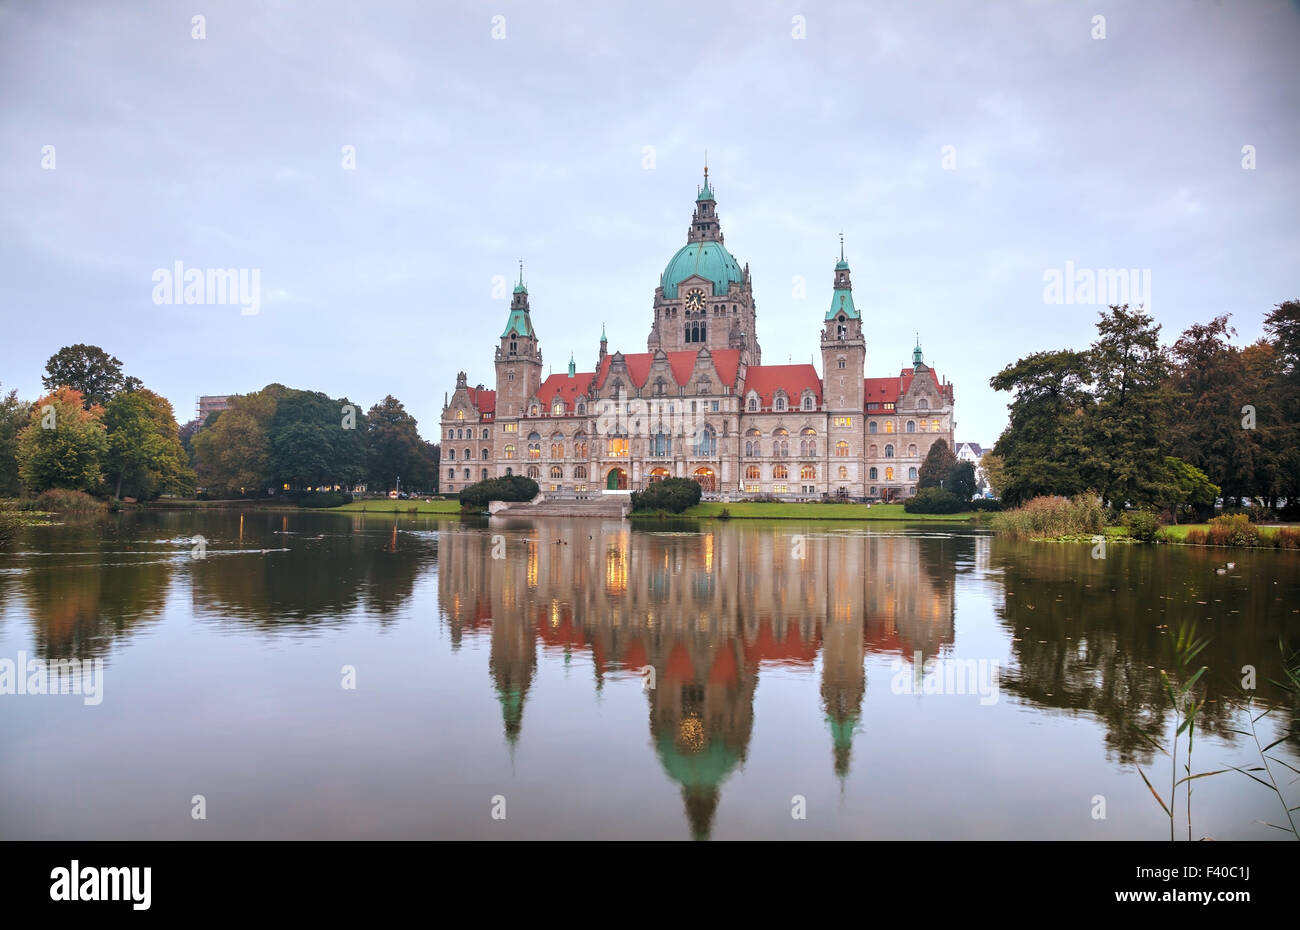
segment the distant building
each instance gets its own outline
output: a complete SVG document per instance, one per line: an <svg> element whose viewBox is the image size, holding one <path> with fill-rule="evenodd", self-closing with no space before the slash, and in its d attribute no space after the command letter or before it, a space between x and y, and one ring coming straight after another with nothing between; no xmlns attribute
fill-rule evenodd
<svg viewBox="0 0 1300 930"><path fill-rule="evenodd" d="M981 487L981 493L987 493L983 489L987 484L983 470L980 464L985 451L979 443L963 442L956 445L955 453L958 460L970 462L975 465L975 475L977 487Z"/></svg>
<svg viewBox="0 0 1300 930"><path fill-rule="evenodd" d="M211 413L223 411L228 409L231 395L205 395L199 397L197 403L197 418L200 423L204 422Z"/></svg>

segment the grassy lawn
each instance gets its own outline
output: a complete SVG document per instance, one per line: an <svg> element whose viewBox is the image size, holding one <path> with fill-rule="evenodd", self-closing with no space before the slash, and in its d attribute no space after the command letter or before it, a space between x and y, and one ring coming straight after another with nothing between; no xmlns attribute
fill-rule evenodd
<svg viewBox="0 0 1300 930"><path fill-rule="evenodd" d="M704 502L689 509L680 516L700 518L717 518L724 508L736 519L813 519L872 521L922 521L963 522L971 520L976 514L970 512L948 515L907 514L901 504L880 504L870 505L847 503L802 503L736 502L732 503ZM637 514L638 519L654 519L653 515Z"/></svg>
<svg viewBox="0 0 1300 930"><path fill-rule="evenodd" d="M328 508L321 511L334 513L347 512L387 513L406 514L412 511L422 514L458 514L462 511L459 501L434 499L428 502L422 499L399 500L375 499L373 500L355 500L351 503L335 508Z"/></svg>

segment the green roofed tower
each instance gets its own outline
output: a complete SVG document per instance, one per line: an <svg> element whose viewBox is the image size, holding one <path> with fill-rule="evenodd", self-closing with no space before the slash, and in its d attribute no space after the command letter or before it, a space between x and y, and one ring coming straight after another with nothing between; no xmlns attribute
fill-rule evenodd
<svg viewBox="0 0 1300 930"><path fill-rule="evenodd" d="M741 349L748 350L750 364L761 364L761 350L756 338L755 310L748 267L741 265L726 247L717 213L715 196L706 165L703 184L698 188L693 217L686 242L667 263L655 293L655 315L647 345L650 351Z"/></svg>
<svg viewBox="0 0 1300 930"><path fill-rule="evenodd" d="M509 315L495 354L495 362L497 377L497 411L503 415L520 415L525 409L528 399L536 393L542 381L542 355L536 331L531 320L528 291L523 278L521 261L519 279L512 294Z"/></svg>

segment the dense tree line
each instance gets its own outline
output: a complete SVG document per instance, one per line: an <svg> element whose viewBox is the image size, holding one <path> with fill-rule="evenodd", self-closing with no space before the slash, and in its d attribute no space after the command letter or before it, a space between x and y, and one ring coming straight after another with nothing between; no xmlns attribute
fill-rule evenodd
<svg viewBox="0 0 1300 930"><path fill-rule="evenodd" d="M1169 510L1176 516L1180 508L1209 509L1218 495L1234 502L1257 500L1272 508L1284 500L1296 503L1300 490L1300 300L1278 304L1264 319L1265 338L1243 348L1230 343L1235 333L1226 315L1188 328L1170 347L1160 344L1160 326L1140 308L1113 306L1099 314L1096 340L1087 350L1049 350L1032 354L1001 370L990 382L994 389L1011 392L1010 422L983 464L988 480L1006 503L1015 505L1036 496L1096 492L1109 507L1137 506Z"/></svg>
<svg viewBox="0 0 1300 930"><path fill-rule="evenodd" d="M0 497L62 488L107 496L151 499L165 493L188 496L200 487L210 496L262 496L266 493L364 485L374 489L407 488L437 490L438 448L420 438L416 420L390 395L364 413L347 399L272 384L254 393L232 397L229 408L179 428L169 401L123 373L120 360L96 346L76 345L62 349L48 360L42 383L50 393L32 403L19 400L15 390L0 396Z"/></svg>

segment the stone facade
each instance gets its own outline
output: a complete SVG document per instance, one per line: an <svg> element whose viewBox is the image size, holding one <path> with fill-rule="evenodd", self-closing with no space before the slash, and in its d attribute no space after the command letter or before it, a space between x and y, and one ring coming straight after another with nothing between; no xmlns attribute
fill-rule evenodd
<svg viewBox="0 0 1300 930"><path fill-rule="evenodd" d="M832 303L820 323L822 374L812 365L762 365L750 273L725 250L706 171L686 245L672 258L656 290L647 353L610 353L602 333L594 371L580 373L571 359L566 373L543 377L542 353L521 274L495 355L496 388L470 387L463 371L443 407L441 490L453 493L481 479L519 473L535 478L544 491L580 492L636 489L664 477L694 478L709 495L736 498L767 494L793 498L841 497L892 500L915 494L918 471L932 443L941 438L953 447L953 388L924 363L919 345L910 366L889 377L865 377L866 341L862 319L853 302L850 268L842 253L834 271Z"/></svg>

